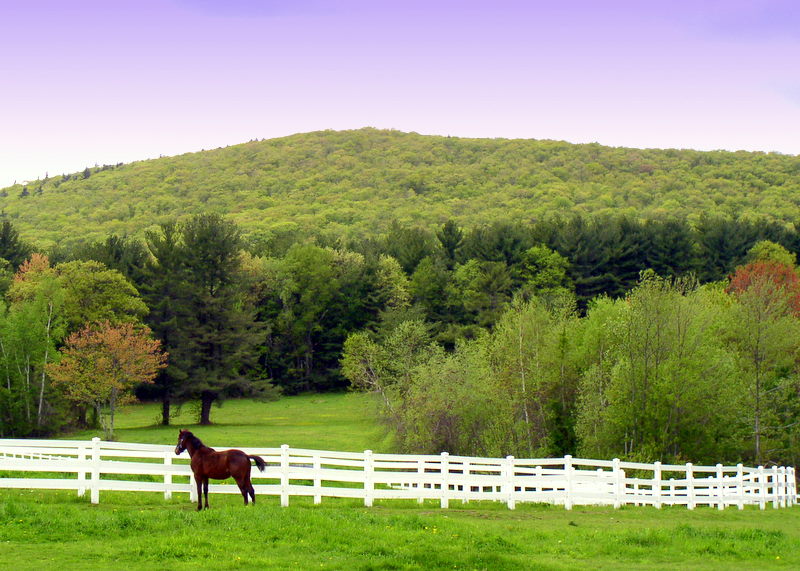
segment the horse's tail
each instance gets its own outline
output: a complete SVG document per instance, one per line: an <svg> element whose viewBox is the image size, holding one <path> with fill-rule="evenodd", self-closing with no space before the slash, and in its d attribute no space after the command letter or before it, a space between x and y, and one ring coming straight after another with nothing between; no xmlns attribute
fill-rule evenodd
<svg viewBox="0 0 800 571"><path fill-rule="evenodd" d="M255 461L257 468L262 472L264 471L266 467L266 463L265 462L260 456L250 455L248 458Z"/></svg>

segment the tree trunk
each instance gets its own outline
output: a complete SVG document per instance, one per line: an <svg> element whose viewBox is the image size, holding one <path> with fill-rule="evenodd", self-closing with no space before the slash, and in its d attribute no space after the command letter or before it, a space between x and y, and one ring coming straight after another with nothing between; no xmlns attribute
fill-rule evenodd
<svg viewBox="0 0 800 571"><path fill-rule="evenodd" d="M37 426L41 428L43 421L43 409L46 375L46 367L48 363L51 330L53 314L53 304L50 300L48 307L49 312L46 330L46 342L41 377L38 408L37 419Z"/></svg>
<svg viewBox="0 0 800 571"><path fill-rule="evenodd" d="M114 431L115 411L118 393L118 389L115 387L113 387L111 392L110 405L110 417L109 440L112 441L114 440Z"/></svg>
<svg viewBox="0 0 800 571"><path fill-rule="evenodd" d="M201 394L201 406L200 425L211 425L210 416L211 406L216 398L216 394L206 391Z"/></svg>
<svg viewBox="0 0 800 571"><path fill-rule="evenodd" d="M168 396L164 396L162 399L162 413L161 426L170 426L170 404L171 406L170 400Z"/></svg>

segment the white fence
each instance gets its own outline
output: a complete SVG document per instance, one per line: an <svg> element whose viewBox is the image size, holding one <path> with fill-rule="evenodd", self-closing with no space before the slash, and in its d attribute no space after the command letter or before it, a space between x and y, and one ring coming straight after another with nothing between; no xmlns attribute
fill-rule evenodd
<svg viewBox="0 0 800 571"><path fill-rule="evenodd" d="M517 502L542 502L562 504L569 510L575 505L655 505L681 505L690 509L702 505L718 507L757 505L763 510L770 502L774 508L791 506L798 502L794 468L770 467L667 465L581 459L569 457L544 459L482 458L442 455L407 455L340 452L292 449L285 445L280 448L244 449L247 453L260 455L268 464L264 473L252 468L252 480L257 495L278 495L282 506L287 506L291 496L311 496L317 504L325 497L359 498L369 507L376 500L396 499L437 500L444 509L452 501L491 500L505 502L511 510ZM91 441L30 440L0 440L0 488L57 489L75 490L82 496L88 489L92 503L98 503L100 491L142 491L163 493L167 499L174 493L186 493L196 501L196 488L192 480L187 453L176 457L172 446L107 442L95 438ZM210 493L240 493L236 484L210 484Z"/></svg>

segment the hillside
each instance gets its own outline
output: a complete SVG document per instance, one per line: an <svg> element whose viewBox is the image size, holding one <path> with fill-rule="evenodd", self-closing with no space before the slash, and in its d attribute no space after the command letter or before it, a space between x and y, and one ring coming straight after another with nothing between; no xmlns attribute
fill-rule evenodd
<svg viewBox="0 0 800 571"><path fill-rule="evenodd" d="M228 214L252 239L317 232L333 236L364 236L383 232L394 219L404 224L437 225L450 218L467 227L496 219L536 220L553 213L627 212L646 218L675 215L692 219L704 212L766 217L790 224L800 216L800 157L748 152L704 152L685 150L644 150L552 141L454 138L370 129L316 132L116 166L97 167L70 175L60 175L0 190L0 210L11 219L23 237L44 248L56 242L100 239L110 234L141 235L145 229L170 218L206 211Z"/></svg>

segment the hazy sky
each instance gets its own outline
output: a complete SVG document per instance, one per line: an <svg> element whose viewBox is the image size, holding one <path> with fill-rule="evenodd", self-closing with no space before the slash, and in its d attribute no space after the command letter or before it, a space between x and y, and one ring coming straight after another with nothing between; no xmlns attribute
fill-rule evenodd
<svg viewBox="0 0 800 571"><path fill-rule="evenodd" d="M617 146L778 151L800 155L800 1L794 0L205 0L0 0L0 185L78 170L97 164L124 162L321 129L346 129L370 126L453 136L555 139Z"/></svg>

